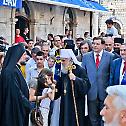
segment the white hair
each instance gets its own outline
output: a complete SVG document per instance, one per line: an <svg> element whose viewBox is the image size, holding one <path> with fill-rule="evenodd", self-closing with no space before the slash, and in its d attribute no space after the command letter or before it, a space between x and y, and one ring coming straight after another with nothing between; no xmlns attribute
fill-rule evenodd
<svg viewBox="0 0 126 126"><path fill-rule="evenodd" d="M126 85L114 85L116 86L111 86L106 89L106 93L107 91L108 95L113 96L115 95L116 97L113 102L117 109L126 109Z"/></svg>

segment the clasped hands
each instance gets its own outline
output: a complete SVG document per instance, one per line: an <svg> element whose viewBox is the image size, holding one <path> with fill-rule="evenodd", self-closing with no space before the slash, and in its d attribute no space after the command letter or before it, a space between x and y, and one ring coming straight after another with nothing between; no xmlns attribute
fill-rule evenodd
<svg viewBox="0 0 126 126"><path fill-rule="evenodd" d="M76 78L76 77L72 72L71 70L69 73L69 76L70 80L75 80Z"/></svg>

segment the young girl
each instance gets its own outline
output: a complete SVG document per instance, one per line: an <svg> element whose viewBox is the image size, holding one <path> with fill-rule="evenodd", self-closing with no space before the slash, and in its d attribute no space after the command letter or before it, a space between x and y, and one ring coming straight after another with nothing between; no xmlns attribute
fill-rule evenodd
<svg viewBox="0 0 126 126"><path fill-rule="evenodd" d="M40 91L42 94L42 96L48 96L44 98L43 98L40 103L40 109L43 116L43 121L44 125L42 126L48 126L48 117L50 105L51 100L55 99L54 98L55 92L55 85L53 79L53 74L50 70L46 69L43 69L40 73L38 77L38 85L37 90L38 94ZM41 90L40 90L39 86L40 88L40 86L44 88Z"/></svg>
<svg viewBox="0 0 126 126"><path fill-rule="evenodd" d="M51 100L55 99L54 98L55 92L55 85L53 79L53 73L48 69L44 68L40 73L38 76L37 81L37 84L34 83L36 83L35 81L31 81L33 82L32 85L31 87L30 85L30 101L34 101L36 100L36 96L38 96L38 100L40 101L40 109L43 117L43 121L44 125L42 126L48 126L48 117L50 104ZM32 126L31 121L29 125L30 126Z"/></svg>

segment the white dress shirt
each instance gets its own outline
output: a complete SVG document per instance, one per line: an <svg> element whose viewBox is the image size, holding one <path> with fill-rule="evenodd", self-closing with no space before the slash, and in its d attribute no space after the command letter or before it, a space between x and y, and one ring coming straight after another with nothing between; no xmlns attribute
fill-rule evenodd
<svg viewBox="0 0 126 126"><path fill-rule="evenodd" d="M103 52L103 50L99 53L94 52L94 56L95 62L96 64L96 55L99 54L99 62L101 60Z"/></svg>
<svg viewBox="0 0 126 126"><path fill-rule="evenodd" d="M125 61L123 59L121 64L120 71L120 77L119 80L120 78L119 83L120 85L123 78L124 74L123 72L124 64Z"/></svg>

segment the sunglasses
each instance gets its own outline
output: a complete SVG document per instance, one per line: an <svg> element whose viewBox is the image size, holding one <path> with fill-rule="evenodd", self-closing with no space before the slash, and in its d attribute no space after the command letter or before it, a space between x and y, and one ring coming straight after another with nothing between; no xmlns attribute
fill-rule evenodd
<svg viewBox="0 0 126 126"><path fill-rule="evenodd" d="M65 59L61 59L62 62L65 62Z"/></svg>

